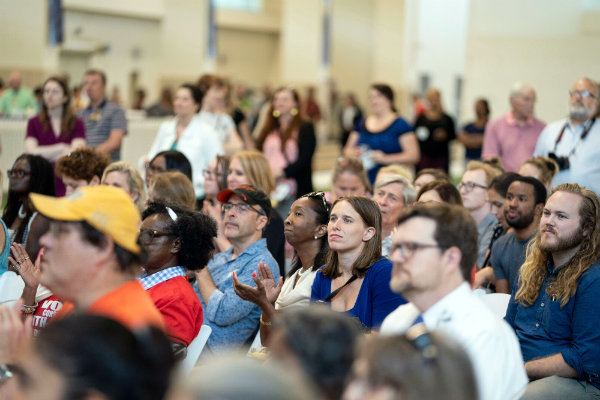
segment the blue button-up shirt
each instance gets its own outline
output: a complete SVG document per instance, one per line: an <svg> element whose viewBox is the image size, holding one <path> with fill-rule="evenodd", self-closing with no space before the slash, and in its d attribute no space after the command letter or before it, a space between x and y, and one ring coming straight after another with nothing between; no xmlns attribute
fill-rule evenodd
<svg viewBox="0 0 600 400"><path fill-rule="evenodd" d="M548 264L548 273L544 281L538 297L534 305L528 307L514 301L515 290L512 295L505 318L515 331L519 339L524 360L527 361L560 353L567 364L577 371L578 378L588 380L595 386L600 388L600 313L597 308L600 303L600 262L596 261L578 280L576 292L566 305L561 309L559 299L546 294L547 287L556 277L558 271L553 269L552 265Z"/></svg>
<svg viewBox="0 0 600 400"><path fill-rule="evenodd" d="M217 288L210 296L208 304L205 304L199 291L198 284L194 283L194 288L202 304L204 311L204 323L212 327L212 332L206 345L214 352L242 345L255 331L258 325L261 312L259 307L253 303L241 299L233 290L232 277L234 270L240 282L251 286L255 286L252 276L253 272L257 270L258 263L262 261L266 263L270 269L275 280L279 279L279 268L277 263L266 247L266 239L261 239L248 247L232 261L233 247L214 256L209 262L207 267Z"/></svg>

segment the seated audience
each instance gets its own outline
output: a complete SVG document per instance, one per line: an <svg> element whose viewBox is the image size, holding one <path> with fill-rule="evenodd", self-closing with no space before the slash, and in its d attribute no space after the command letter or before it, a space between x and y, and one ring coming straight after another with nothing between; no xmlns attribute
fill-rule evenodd
<svg viewBox="0 0 600 400"><path fill-rule="evenodd" d="M228 189L234 189L241 185L251 185L269 195L275 188L274 180L266 157L261 153L257 151L240 151L232 157L229 167L229 173L227 179L227 185ZM285 242L283 234L283 219L275 209L271 209L269 216L269 221L264 231L263 236L267 241L267 246L269 251L273 256L279 265L281 277L285 274ZM218 215L212 210L211 215L216 219ZM218 249L223 251L227 247Z"/></svg>
<svg viewBox="0 0 600 400"><path fill-rule="evenodd" d="M499 175L492 180L488 188L488 201L490 204L490 211L496 218L498 222L502 225L505 230L509 228L508 224L504 217L504 206L506 198L506 194L509 186L520 175L513 172L506 172L500 175Z"/></svg>
<svg viewBox="0 0 600 400"><path fill-rule="evenodd" d="M332 203L342 196L354 195L370 197L371 191L371 185L361 161L357 158L347 157L339 157L336 162L332 177L332 190L328 198Z"/></svg>
<svg viewBox="0 0 600 400"><path fill-rule="evenodd" d="M273 358L282 362L285 367L294 371L300 369L314 384L321 392L324 399L339 399L343 392L345 384L350 374L354 355L354 349L359 337L360 329L357 323L343 314L333 312L324 307L318 306L307 308L299 308L283 311L274 322L273 330L268 343Z"/></svg>
<svg viewBox="0 0 600 400"><path fill-rule="evenodd" d="M346 313L360 321L365 329L378 329L386 316L399 305L406 302L402 297L391 292L389 285L391 273L391 263L381 255L381 215L377 203L364 197L354 196L341 197L333 204L328 225L329 250L326 264L318 271L313 284L311 297L313 301L320 301L328 304L333 310Z"/></svg>
<svg viewBox="0 0 600 400"><path fill-rule="evenodd" d="M251 186L241 185L235 189L222 191L217 198L223 203L224 235L233 245L227 250L217 254L210 260L206 268L196 272L196 283L194 287L203 305L205 323L213 329L206 345L212 352L220 352L243 345L247 340L251 339L256 332L260 316L260 308L254 304L243 300L235 294L231 277L236 276L243 284L252 284L252 275L260 261L267 264L275 280L279 279L279 269L274 259L267 249L266 240L262 238L262 233L267 223L271 208L270 200L265 193Z"/></svg>
<svg viewBox="0 0 600 400"><path fill-rule="evenodd" d="M521 165L518 172L523 176L530 176L539 180L545 185L547 190L549 191L553 176L560 170L557 164L553 159L539 156L538 157L534 157L527 160Z"/></svg>
<svg viewBox="0 0 600 400"><path fill-rule="evenodd" d="M348 400L376 399L437 400L454 400L477 399L477 388L472 364L464 349L451 337L437 331L429 332L423 324L417 324L409 329L405 335L372 337L357 346L357 354L353 366L353 376L346 388L343 399Z"/></svg>
<svg viewBox="0 0 600 400"><path fill-rule="evenodd" d="M182 173L178 171L161 173L157 175L151 180L148 192L148 200L156 202L169 202L193 211L197 203L192 182Z"/></svg>
<svg viewBox="0 0 600 400"><path fill-rule="evenodd" d="M600 240L600 200L594 192L576 184L562 184L554 188L544 207L538 231L519 273L519 288L513 292L505 318L514 329L519 339L527 373L531 380L523 399L573 399L594 398L600 396L600 379L598 375L600 368L600 319L596 309L600 296L599 286L600 282L599 246Z"/></svg>
<svg viewBox="0 0 600 400"><path fill-rule="evenodd" d="M124 190L104 185L80 188L76 196L57 198L36 194L30 194L31 202L42 215L50 219L50 228L40 239L40 245L45 248L40 267L39 282L50 290L62 301L68 301L73 305L67 309L65 304L60 312L65 314L74 309L76 313L86 313L106 316L114 319L133 329L151 325L160 327L164 326L163 318L141 285L134 277L145 256L138 244L140 213Z"/></svg>
<svg viewBox="0 0 600 400"><path fill-rule="evenodd" d="M2 218L8 229L8 243L21 243L25 248L29 257L35 259L41 247L38 242L41 235L48 230L48 221L39 215L30 202L29 193L37 193L51 196L55 195L53 166L44 157L27 154L23 154L17 158L11 169L7 171L9 182L7 203Z"/></svg>
<svg viewBox="0 0 600 400"><path fill-rule="evenodd" d="M502 172L484 163L477 161L472 161L467 165L467 169L463 176L461 181L457 186L460 192L464 206L469 212L477 224L479 249L476 264L479 267L483 267L487 250L493 235L494 229L498 221L491 212L491 208L488 200L488 188L492 180Z"/></svg>
<svg viewBox="0 0 600 400"><path fill-rule="evenodd" d="M146 162L150 160L161 151L170 150L177 150L184 154L191 163L193 180L196 197L200 199L204 197L204 190L203 186L204 176L202 172L211 160L223 151L221 142L215 129L206 123L201 121L197 116L200 106L202 94L198 88L191 84L184 84L176 91L174 103L175 119L163 122L160 127L157 135L148 153L145 157Z"/></svg>
<svg viewBox="0 0 600 400"><path fill-rule="evenodd" d="M146 187L149 188L151 179L157 174L165 172L178 171L186 175L191 182L193 182L192 165L185 155L179 151L175 150L168 150L157 153L145 166L145 179Z"/></svg>
<svg viewBox="0 0 600 400"><path fill-rule="evenodd" d="M450 182L450 179L448 175L444 170L435 168L426 168L417 172L414 179L413 184L417 192L419 191L422 186L430 182L437 180L446 181Z"/></svg>
<svg viewBox="0 0 600 400"><path fill-rule="evenodd" d="M463 206L461 195L454 185L447 181L440 181L436 180L428 183L422 186L417 195L417 203L437 202L441 202Z"/></svg>
<svg viewBox="0 0 600 400"><path fill-rule="evenodd" d="M467 352L473 364L480 399L519 399L525 388L527 380L517 339L510 327L489 309L471 290L467 282L477 255L477 227L475 221L463 207L441 203L414 205L400 217L398 228L393 235L393 249L391 260L395 263L390 284L393 291L406 297L410 302L394 311L385 319L381 330L382 334L403 334L415 323L424 322L428 329L435 329L457 340Z"/></svg>
<svg viewBox="0 0 600 400"><path fill-rule="evenodd" d="M69 196L77 190L82 187L99 185L105 168L109 165L110 160L108 155L91 147L77 149L66 156L64 156L58 159L56 166L56 172L62 179L66 187L65 195Z"/></svg>
<svg viewBox="0 0 600 400"><path fill-rule="evenodd" d="M173 361L166 338L158 329L153 328L133 333L118 322L101 316L81 314L59 320L50 325L33 341L26 339L30 329L24 328L25 337L21 338L22 344L13 358L9 360L0 360L3 363L10 360L10 369L14 376L15 386L14 398L33 399L106 399L161 400L165 398L170 384Z"/></svg>
<svg viewBox="0 0 600 400"><path fill-rule="evenodd" d="M39 114L28 121L25 143L26 153L42 156L50 161L54 167L58 158L67 155L75 149L86 146L85 130L83 120L77 117L71 103L71 93L65 80L59 77L51 77L46 80L43 86L43 100ZM56 196L60 197L65 194L65 187L60 177L55 177Z"/></svg>
<svg viewBox="0 0 600 400"><path fill-rule="evenodd" d="M414 202L416 195L416 191L408 179L404 175L389 173L382 175L378 175L378 179L375 181L374 186L373 200L378 204L381 212L381 218L382 230L381 235L383 239L382 244L382 256L389 258L391 245L391 233L396 226L398 218L404 209Z"/></svg>
<svg viewBox="0 0 600 400"><path fill-rule="evenodd" d="M102 176L101 183L107 185L121 188L127 193L140 212L142 212L145 206L146 200L146 193L143 179L137 170L130 164L124 161L110 163L105 169Z"/></svg>
<svg viewBox="0 0 600 400"><path fill-rule="evenodd" d="M285 280L275 281L268 268L265 264L258 264L257 276L253 277L257 287L242 284L234 276L234 290L242 299L256 303L262 310L260 321L261 342L265 344L270 330L271 322L277 310L285 309L290 307L309 306L312 285L319 267L324 264L328 248L327 241L327 224L329 216L329 207L324 198L324 194L321 192L304 195L293 203L289 214L284 223L286 240L294 247L295 255L291 269Z"/></svg>
<svg viewBox="0 0 600 400"><path fill-rule="evenodd" d="M512 230L496 240L491 249L491 267L486 267L477 272L473 287L483 286L487 280L495 284L496 292L509 294L517 288L519 271L520 267L524 263L527 249L529 244L536 234L546 199L546 193L545 186L535 178L521 176L514 179L508 189L504 209L505 219Z"/></svg>
<svg viewBox="0 0 600 400"><path fill-rule="evenodd" d="M187 279L186 271L199 270L207 264L214 249L213 240L216 235L216 226L214 221L206 215L165 203L151 202L143 213L139 239L141 248L147 255L142 274L138 278L145 289L164 318L167 336L174 345L174 350L178 351L188 346L198 334L203 321L203 310L199 300Z"/></svg>

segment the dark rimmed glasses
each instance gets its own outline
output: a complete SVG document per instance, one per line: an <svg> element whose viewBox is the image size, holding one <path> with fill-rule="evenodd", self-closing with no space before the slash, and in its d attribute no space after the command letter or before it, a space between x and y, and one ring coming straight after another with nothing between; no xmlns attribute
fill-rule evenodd
<svg viewBox="0 0 600 400"><path fill-rule="evenodd" d="M248 204L244 203L226 203L221 205L222 213L224 214L233 208L234 209L238 212L245 212L249 210L252 210L256 212L260 215L265 215L265 212L257 209Z"/></svg>
<svg viewBox="0 0 600 400"><path fill-rule="evenodd" d="M7 170L7 176L10 178L14 178L21 179L26 176L30 175L30 173L31 172L20 169L9 169L11 170Z"/></svg>
<svg viewBox="0 0 600 400"><path fill-rule="evenodd" d="M140 242L143 243L147 244L152 242L156 238L167 236L173 236L173 233L169 232L161 232L157 230L151 229L140 229L139 238Z"/></svg>
<svg viewBox="0 0 600 400"><path fill-rule="evenodd" d="M399 242L393 243L392 250L391 248L391 253L395 252L396 250L400 252L401 257L406 260L410 259L414 254L414 253L420 249L431 248L436 248L443 249L439 245L435 244L431 244L412 242Z"/></svg>

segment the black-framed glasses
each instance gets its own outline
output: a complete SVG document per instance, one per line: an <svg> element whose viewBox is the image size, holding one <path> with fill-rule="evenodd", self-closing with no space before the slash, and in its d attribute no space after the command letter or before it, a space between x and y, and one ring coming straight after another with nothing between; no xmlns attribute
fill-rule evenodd
<svg viewBox="0 0 600 400"><path fill-rule="evenodd" d="M464 188L466 192L470 192L476 188L488 189L487 186L482 185L472 182L467 182L465 183L461 182L456 185L457 190L461 191L460 190L464 187Z"/></svg>
<svg viewBox="0 0 600 400"><path fill-rule="evenodd" d="M252 210L256 212L260 215L265 215L265 213L261 210L256 209L250 205L245 203L224 203L221 208L223 214L231 210L232 208L236 210L236 212L245 212L249 210Z"/></svg>
<svg viewBox="0 0 600 400"><path fill-rule="evenodd" d="M405 241L407 242L399 242L393 243L392 247L391 252L399 251L403 259L410 259L414 254L417 250L427 248L442 248L436 244L429 244L423 243L411 242Z"/></svg>
<svg viewBox="0 0 600 400"><path fill-rule="evenodd" d="M324 192L311 192L300 197L315 198L316 198L320 199L327 213L329 214L330 210L330 208L329 204L325 198L325 196Z"/></svg>
<svg viewBox="0 0 600 400"><path fill-rule="evenodd" d="M594 98L598 97L586 90L581 90L583 91L577 90L573 90L569 92L570 96L573 97L579 96L583 99L590 98L588 97Z"/></svg>
<svg viewBox="0 0 600 400"><path fill-rule="evenodd" d="M7 176L10 178L15 178L20 179L31 174L29 173L31 172L20 169L9 169L11 170L7 170Z"/></svg>
<svg viewBox="0 0 600 400"><path fill-rule="evenodd" d="M140 229L139 238L140 242L145 243L147 244L152 242L155 238L167 236L173 236L173 233L169 232L161 232L157 230L151 229Z"/></svg>

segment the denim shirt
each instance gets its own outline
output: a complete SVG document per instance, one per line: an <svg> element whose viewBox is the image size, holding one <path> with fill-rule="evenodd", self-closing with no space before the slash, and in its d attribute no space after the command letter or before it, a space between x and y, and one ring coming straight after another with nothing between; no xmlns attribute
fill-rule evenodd
<svg viewBox="0 0 600 400"><path fill-rule="evenodd" d="M511 296L505 319L514 329L519 339L524 360L526 362L536 358L544 357L560 353L567 364L576 370L579 379L585 379L591 382L596 387L600 388L600 313L597 308L600 303L600 262L596 261L578 280L576 292L561 310L559 298L554 298L546 293L547 286L555 280L557 273L552 264L548 263L548 273L544 281L539 295L534 305L528 307L514 301L516 289Z"/></svg>
<svg viewBox="0 0 600 400"><path fill-rule="evenodd" d="M224 351L228 348L241 346L255 331L258 325L261 312L259 307L253 303L241 299L233 290L232 277L234 270L240 282L255 287L252 277L252 273L257 270L258 264L261 260L269 266L275 280L278 281L280 275L278 265L266 246L266 239L262 239L249 246L232 261L233 246L224 252L216 254L209 262L207 267L217 289L211 294L208 304L205 304L199 291L198 284L194 282L194 288L202 304L204 311L204 323L213 329L207 343L212 352Z"/></svg>

